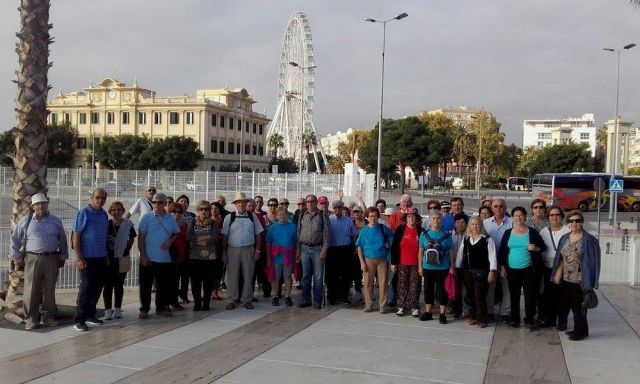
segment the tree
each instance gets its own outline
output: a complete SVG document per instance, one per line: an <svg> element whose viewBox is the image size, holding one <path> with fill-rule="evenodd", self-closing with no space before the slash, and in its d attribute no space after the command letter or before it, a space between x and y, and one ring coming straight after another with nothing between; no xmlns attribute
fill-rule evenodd
<svg viewBox="0 0 640 384"><path fill-rule="evenodd" d="M494 166L498 177L505 177L516 176L520 175L517 171L520 159L522 155L523 150L512 143L511 145L507 146L503 145L503 148L499 155L495 159Z"/></svg>
<svg viewBox="0 0 640 384"><path fill-rule="evenodd" d="M591 154L588 144L584 143L576 143L570 142L566 144L547 146L541 149L531 164L527 174L529 176L539 173L550 172L556 172L560 173L569 172L597 172L601 170L599 162Z"/></svg>
<svg viewBox="0 0 640 384"><path fill-rule="evenodd" d="M328 173L333 174L340 174L344 172L344 163L339 157L327 156L328 165L327 170Z"/></svg>
<svg viewBox="0 0 640 384"><path fill-rule="evenodd" d="M15 132L15 153L12 157L15 170L12 202L12 228L16 225L21 218L30 213L30 199L35 193L47 193L47 153L46 102L48 90L49 46L51 42L49 31L52 27L49 23L50 0L22 0L18 9L21 21L21 31L16 34L19 40L16 46L19 65L16 82L18 89L16 101L17 125ZM12 279L6 302L9 303L9 310L20 308L24 279ZM14 277L20 274L15 272L24 268L12 263Z"/></svg>
<svg viewBox="0 0 640 384"><path fill-rule="evenodd" d="M630 167L627 172L629 174L627 175L636 176L640 176L640 166L635 166L637 167Z"/></svg>
<svg viewBox="0 0 640 384"><path fill-rule="evenodd" d="M504 148L504 141L505 135L500 130L501 124L497 121L493 115L485 111L481 111L476 114L474 119L470 122L468 126L470 130L474 135L476 151L474 154L475 160L477 163L477 156L481 156L481 174L482 172L482 166L486 165L490 168L494 167L495 160L501 153ZM482 151L480 152L480 147Z"/></svg>
<svg viewBox="0 0 640 384"><path fill-rule="evenodd" d="M355 157L359 150L369 138L371 132L364 130L355 130L347 135L347 140L343 142L338 143L337 149L339 156L343 163L349 162L354 163L355 161Z"/></svg>
<svg viewBox="0 0 640 384"><path fill-rule="evenodd" d="M269 138L267 142L267 146L272 152L272 158L277 158L278 156L278 151L282 148L284 148L284 142L283 138L280 134L276 133L273 133Z"/></svg>
<svg viewBox="0 0 640 384"><path fill-rule="evenodd" d="M288 157L284 158L280 157L276 157L271 159L270 163L270 167L274 165L278 165L278 173L298 173L299 169L298 165L295 159Z"/></svg>
<svg viewBox="0 0 640 384"><path fill-rule="evenodd" d="M70 123L66 122L60 125L55 124L48 127L47 143L48 145L48 166L54 168L68 168L73 167L73 160L78 136L78 132L76 128L72 127Z"/></svg>
<svg viewBox="0 0 640 384"><path fill-rule="evenodd" d="M542 151L541 147L531 146L524 148L516 169L516 174L523 176L531 176L535 173L530 172L534 163L540 155Z"/></svg>
<svg viewBox="0 0 640 384"><path fill-rule="evenodd" d="M0 134L0 165L5 167L12 166L13 162L10 156L15 152L15 138L13 130L9 130Z"/></svg>
<svg viewBox="0 0 640 384"><path fill-rule="evenodd" d="M145 136L138 136L126 134L117 136L105 136L95 148L95 159L104 167L110 169L128 169L132 170L149 169L140 159L141 155L148 149L152 142ZM91 157L90 153L88 156Z"/></svg>

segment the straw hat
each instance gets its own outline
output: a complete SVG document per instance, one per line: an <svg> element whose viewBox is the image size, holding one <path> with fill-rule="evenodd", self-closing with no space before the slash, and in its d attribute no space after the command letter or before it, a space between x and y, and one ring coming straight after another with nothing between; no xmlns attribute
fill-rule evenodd
<svg viewBox="0 0 640 384"><path fill-rule="evenodd" d="M245 202L249 200L244 192L236 192L235 198L233 202L234 204L237 202Z"/></svg>

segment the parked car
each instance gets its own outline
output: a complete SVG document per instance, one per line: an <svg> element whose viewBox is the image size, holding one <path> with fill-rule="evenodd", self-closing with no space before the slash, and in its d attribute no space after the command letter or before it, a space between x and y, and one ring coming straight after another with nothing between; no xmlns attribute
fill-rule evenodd
<svg viewBox="0 0 640 384"><path fill-rule="evenodd" d="M104 189L107 193L108 197L115 197L116 195L120 195L126 190L123 186L112 181L111 182L101 183L97 184L96 188L100 188ZM95 188L93 188L89 189L90 194L94 189Z"/></svg>

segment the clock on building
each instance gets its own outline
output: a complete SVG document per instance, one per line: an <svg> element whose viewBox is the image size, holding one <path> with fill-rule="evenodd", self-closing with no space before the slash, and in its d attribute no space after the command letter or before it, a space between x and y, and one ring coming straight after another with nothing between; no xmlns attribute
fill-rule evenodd
<svg viewBox="0 0 640 384"><path fill-rule="evenodd" d="M110 90L108 93L108 95L109 99L114 100L116 96L116 92L114 90Z"/></svg>

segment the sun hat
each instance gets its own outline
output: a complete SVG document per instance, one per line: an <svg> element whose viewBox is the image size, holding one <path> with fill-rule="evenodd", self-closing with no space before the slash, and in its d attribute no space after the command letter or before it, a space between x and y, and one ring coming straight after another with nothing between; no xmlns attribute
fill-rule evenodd
<svg viewBox="0 0 640 384"><path fill-rule="evenodd" d="M390 207L389 207L385 209L383 215L388 216L392 215L394 211L394 209Z"/></svg>
<svg viewBox="0 0 640 384"><path fill-rule="evenodd" d="M42 193L38 193L34 195L33 195L31 199L31 203L30 205L32 206L38 203L47 203L49 202L45 195Z"/></svg>
<svg viewBox="0 0 640 384"><path fill-rule="evenodd" d="M233 200L234 205L236 202L245 202L249 200L244 192L236 192L234 202Z"/></svg>

